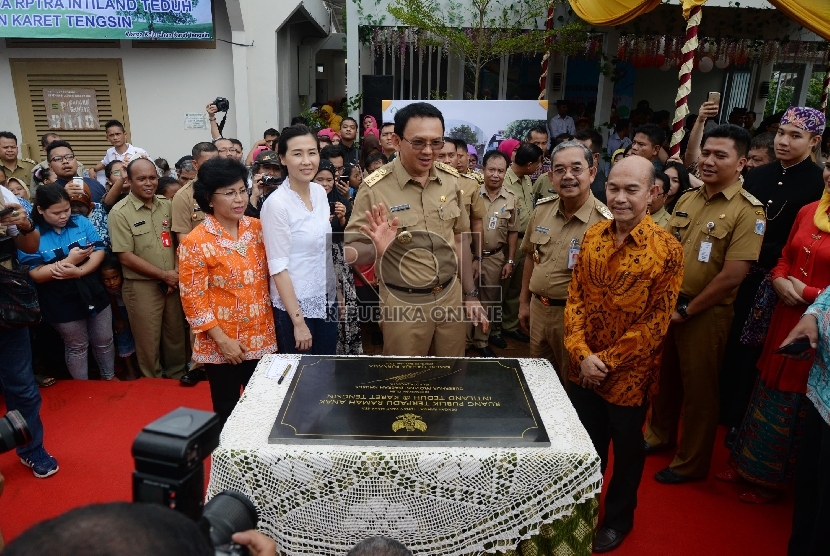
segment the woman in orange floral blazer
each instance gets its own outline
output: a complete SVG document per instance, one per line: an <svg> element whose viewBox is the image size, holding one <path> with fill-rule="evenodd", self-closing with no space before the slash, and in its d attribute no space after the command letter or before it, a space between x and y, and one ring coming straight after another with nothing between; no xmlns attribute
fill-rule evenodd
<svg viewBox="0 0 830 556"><path fill-rule="evenodd" d="M229 416L260 359L267 354L277 352L277 343L269 293L266 256L260 221L243 215L248 202L247 169L236 160L215 158L202 165L193 188L194 198L206 215L205 220L184 238L178 250L180 288L183 308L187 319L196 336L193 352L193 360L204 364L210 386L214 410L225 421Z"/></svg>

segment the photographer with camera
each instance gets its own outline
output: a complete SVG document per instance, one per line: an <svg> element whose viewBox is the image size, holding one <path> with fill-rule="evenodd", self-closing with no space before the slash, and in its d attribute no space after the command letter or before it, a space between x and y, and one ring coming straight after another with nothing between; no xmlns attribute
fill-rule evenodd
<svg viewBox="0 0 830 556"><path fill-rule="evenodd" d="M270 150L264 150L257 155L256 160L251 170L252 175L251 184L251 190L248 207L245 212L246 216L260 218L260 212L263 204L268 196L279 187L283 180L282 171L282 167L277 153Z"/></svg>
<svg viewBox="0 0 830 556"><path fill-rule="evenodd" d="M212 139L215 140L221 138L227 116L230 106L228 99L222 97L218 97L206 106L206 110L209 119ZM216 119L216 115L219 111L224 113L221 122L217 124Z"/></svg>
<svg viewBox="0 0 830 556"><path fill-rule="evenodd" d="M211 556L217 554L244 553L237 546L232 553L223 546L217 546L198 524L182 514L168 508L151 504L116 502L100 504L93 504L73 509L59 516L35 525L10 542L3 556L19 556L37 554L47 554L51 556L66 556L83 554L89 556ZM253 556L275 556L277 552L276 542L253 528L239 532L234 532L229 540L244 548Z"/></svg>
<svg viewBox="0 0 830 556"><path fill-rule="evenodd" d="M0 319L0 354L0 381L3 385L6 408L10 411L17 410L28 425L31 432L31 441L24 445L18 445L17 452L21 462L32 469L35 476L39 478L49 477L58 471L58 463L43 447L43 424L39 415L41 399L32 366L32 353L27 323L6 321L5 316ZM24 253L37 253L40 242L40 235L33 222L18 203L13 194L4 187L0 186L0 268L0 291L9 292L15 283L19 283L22 270L15 269L18 250ZM1 298L5 305L8 300Z"/></svg>

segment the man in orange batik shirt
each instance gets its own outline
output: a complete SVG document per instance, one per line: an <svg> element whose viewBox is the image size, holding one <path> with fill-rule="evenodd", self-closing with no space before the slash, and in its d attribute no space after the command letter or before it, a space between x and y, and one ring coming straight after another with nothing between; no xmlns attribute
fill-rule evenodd
<svg viewBox="0 0 830 556"><path fill-rule="evenodd" d="M606 492L604 522L597 532L593 548L595 552L606 552L617 547L632 528L637 495L646 457L642 433L650 394L657 384L663 343L678 296L683 277L683 248L673 236L655 224L647 212L648 205L657 191L654 167L643 157L629 157L613 166L606 184L607 204L614 219L593 225L586 233L570 283L565 312L565 345L570 355L570 398L600 457L603 474L607 465L609 442L614 444L614 470Z"/></svg>

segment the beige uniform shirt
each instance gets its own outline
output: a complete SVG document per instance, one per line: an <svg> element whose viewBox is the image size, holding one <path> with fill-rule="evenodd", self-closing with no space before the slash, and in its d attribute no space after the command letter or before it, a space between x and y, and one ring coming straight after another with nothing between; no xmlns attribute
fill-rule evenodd
<svg viewBox="0 0 830 556"><path fill-rule="evenodd" d="M0 165L3 169L7 178L14 177L18 179L23 183L28 183L31 176L32 169L38 164L34 161L29 159L17 159L17 165L14 171L11 171L4 162L0 162Z"/></svg>
<svg viewBox="0 0 830 556"><path fill-rule="evenodd" d="M518 209L519 223L519 236L521 237L525 234L533 208L532 184L529 176L525 176L520 180L512 168L508 168L504 180L503 185L516 196L519 205Z"/></svg>
<svg viewBox="0 0 830 556"><path fill-rule="evenodd" d="M571 279L573 264L569 265L571 248L578 249L587 229L594 224L611 219L612 215L609 209L590 193L587 202L568 220L561 211L559 196L553 196L540 199L531 216L527 232L521 244L521 249L525 254L533 256L535 263L529 286L531 293L552 299L565 300L568 296L568 287Z"/></svg>
<svg viewBox="0 0 830 556"><path fill-rule="evenodd" d="M534 183L532 189L532 193L534 201L538 201L539 199L558 194L553 187L547 172L540 175Z"/></svg>
<svg viewBox="0 0 830 556"><path fill-rule="evenodd" d="M462 196L464 205L470 220L475 219L483 219L485 214L485 207L478 193L483 183L483 178L471 173L466 174L461 174L459 178L459 184L462 189Z"/></svg>
<svg viewBox="0 0 830 556"><path fill-rule="evenodd" d="M115 204L108 216L108 226L114 253L131 252L153 265L163 270L175 270L176 256L171 229L172 207L171 201L160 195L155 195L152 209L145 206L143 201L130 192L126 197ZM123 273L125 278L139 280L148 280L153 279L124 266ZM170 247L164 247L162 235L165 231L170 237Z"/></svg>
<svg viewBox="0 0 830 556"><path fill-rule="evenodd" d="M195 180L192 180L185 185L176 192L172 201L172 230L177 233L182 233L187 234L203 221L206 216L194 199L193 194L193 184Z"/></svg>
<svg viewBox="0 0 830 556"><path fill-rule="evenodd" d="M517 201L514 194L502 186L492 201L485 187L481 187L480 194L476 196L482 201L485 212L482 251L494 251L507 244L508 232L519 232L519 223L517 211Z"/></svg>
<svg viewBox="0 0 830 556"><path fill-rule="evenodd" d="M388 222L398 217L398 239L404 231L412 235L409 242L393 241L386 250L380 264L381 281L400 287L425 288L445 283L457 274L457 262L455 252L455 235L470 231L469 218L465 210L457 170L447 165L436 161L425 186L413 179L404 168L398 157L394 161L378 169L364 181L355 198L352 215L346 229L347 241L359 241L370 243L370 239L361 232L360 227L368 224L365 212L382 203L386 206Z"/></svg>
<svg viewBox="0 0 830 556"><path fill-rule="evenodd" d="M721 271L726 261L757 261L766 227L766 222L762 202L743 189L740 181L708 198L704 186L684 194L678 201L667 229L682 243L685 260L685 272L680 294L689 297L697 296ZM727 305L733 303L737 287L720 304Z"/></svg>
<svg viewBox="0 0 830 556"><path fill-rule="evenodd" d="M657 212L651 215L653 222L659 226L664 229L668 229L668 223L672 215L667 211L666 211L665 207L661 207Z"/></svg>

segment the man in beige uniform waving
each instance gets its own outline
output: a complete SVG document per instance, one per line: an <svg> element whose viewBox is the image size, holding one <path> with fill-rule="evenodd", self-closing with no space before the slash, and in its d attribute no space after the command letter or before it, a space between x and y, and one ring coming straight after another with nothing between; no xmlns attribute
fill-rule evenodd
<svg viewBox="0 0 830 556"><path fill-rule="evenodd" d="M348 264L369 264L377 259L384 338L384 355L437 356L463 357L465 352L466 334L465 310L474 323L487 323L472 276L471 253L461 235L469 231L469 219L465 210L456 169L435 161L443 146L444 120L440 111L428 103L412 103L395 114L395 142L399 149L399 158L377 170L365 180L356 197L352 216L346 230L344 255Z"/></svg>
<svg viewBox="0 0 830 556"><path fill-rule="evenodd" d="M592 195L591 186L597 170L591 151L578 141L567 141L556 146L552 152L551 170L548 175L557 194L540 199L529 220L527 231L520 248L526 256L520 297L519 320L522 326L530 332L530 356L548 359L556 369L565 389L569 387L569 356L564 345L565 324L564 313L571 277L585 232L595 223L611 219L613 213Z"/></svg>

